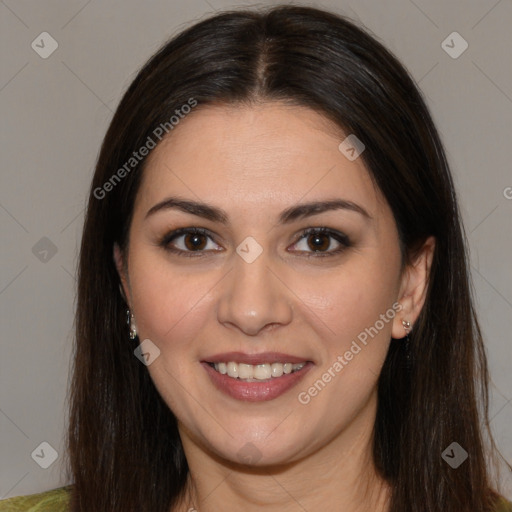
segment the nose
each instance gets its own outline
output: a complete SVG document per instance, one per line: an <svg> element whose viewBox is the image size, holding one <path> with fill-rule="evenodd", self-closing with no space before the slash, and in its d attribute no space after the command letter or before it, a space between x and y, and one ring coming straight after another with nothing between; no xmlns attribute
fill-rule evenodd
<svg viewBox="0 0 512 512"><path fill-rule="evenodd" d="M261 255L250 264L237 255L234 262L234 266L222 282L217 310L217 318L221 324L237 328L248 336L256 336L266 330L289 324L293 318L292 298L293 294L285 283L277 268L272 268L264 250Z"/></svg>

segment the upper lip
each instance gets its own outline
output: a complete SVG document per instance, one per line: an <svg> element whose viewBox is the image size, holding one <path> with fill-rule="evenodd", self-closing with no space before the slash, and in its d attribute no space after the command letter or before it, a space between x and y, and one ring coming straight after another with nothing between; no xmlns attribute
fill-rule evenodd
<svg viewBox="0 0 512 512"><path fill-rule="evenodd" d="M266 352L250 354L239 352L228 352L214 355L204 358L204 362L211 363L230 362L234 362L253 365L269 363L268 364L280 362L281 363L298 363L307 362L308 358L294 356L289 354L274 352Z"/></svg>

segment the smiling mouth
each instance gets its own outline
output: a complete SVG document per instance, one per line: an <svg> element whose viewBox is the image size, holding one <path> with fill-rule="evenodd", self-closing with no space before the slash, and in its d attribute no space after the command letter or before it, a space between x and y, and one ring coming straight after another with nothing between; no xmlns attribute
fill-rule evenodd
<svg viewBox="0 0 512 512"><path fill-rule="evenodd" d="M233 361L228 362L210 363L207 364L219 373L227 376L233 379L249 382L261 382L268 381L293 373L300 371L306 365L307 361L296 363L281 362L256 364L254 365L251 364L237 363Z"/></svg>

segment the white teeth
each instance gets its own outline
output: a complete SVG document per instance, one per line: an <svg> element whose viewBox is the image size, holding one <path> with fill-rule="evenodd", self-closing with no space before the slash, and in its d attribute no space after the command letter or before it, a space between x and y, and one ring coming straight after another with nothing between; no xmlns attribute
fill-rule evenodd
<svg viewBox="0 0 512 512"><path fill-rule="evenodd" d="M280 363L274 363L271 365L271 369L272 377L281 377L283 374L283 365Z"/></svg>
<svg viewBox="0 0 512 512"><path fill-rule="evenodd" d="M252 365L244 364L238 364L238 377L241 379L252 379L254 375L254 368Z"/></svg>
<svg viewBox="0 0 512 512"><path fill-rule="evenodd" d="M284 374L288 374L300 370L305 366L306 362L296 363L271 363L273 364L264 363L255 365L251 365L242 363L236 363L231 361L229 362L214 363L214 368L220 373L233 378L237 378L250 381L265 380L272 378L276 378L280 377Z"/></svg>
<svg viewBox="0 0 512 512"><path fill-rule="evenodd" d="M259 380L263 380L271 378L271 366L268 364L259 364L254 367L254 378Z"/></svg>
<svg viewBox="0 0 512 512"><path fill-rule="evenodd" d="M239 377L238 376L238 366L237 364L233 362L229 362L227 365L227 372L228 376L235 378Z"/></svg>

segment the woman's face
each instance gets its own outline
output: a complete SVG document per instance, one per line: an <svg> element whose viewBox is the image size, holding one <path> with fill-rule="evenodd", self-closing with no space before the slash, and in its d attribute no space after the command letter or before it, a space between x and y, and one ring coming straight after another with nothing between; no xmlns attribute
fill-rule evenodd
<svg viewBox="0 0 512 512"><path fill-rule="evenodd" d="M400 303L405 288L397 230L389 207L373 184L361 159L338 148L345 137L320 115L306 108L267 103L257 106L199 107L179 124L150 155L135 205L127 257L127 275L121 270L121 256L116 246L115 255L141 341L152 356L148 368L156 387L177 418L184 443L228 460L267 464L285 463L301 458L342 439L346 447L371 430L375 418L376 384L392 336L398 338L405 336L401 321L408 318ZM173 235L174 230L200 228L200 233ZM337 201L339 207L306 206ZM190 206L175 207L170 199Z"/></svg>

